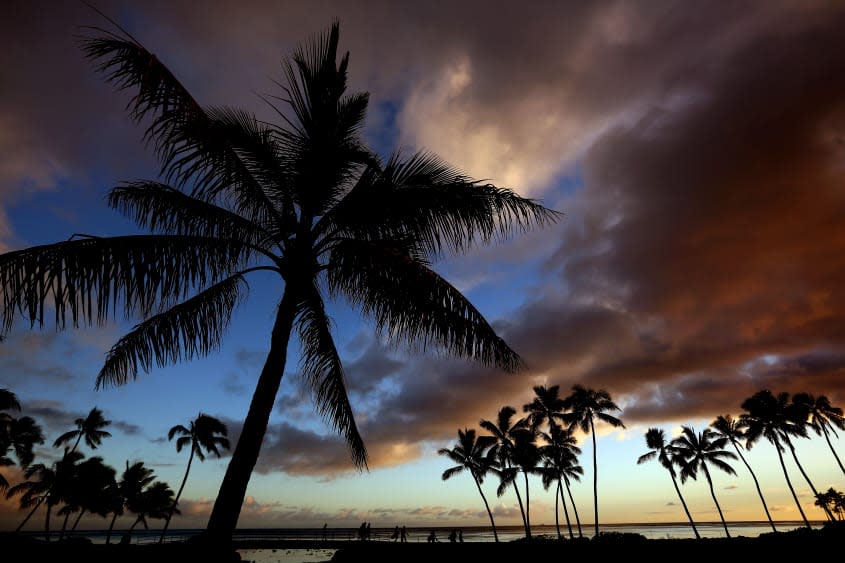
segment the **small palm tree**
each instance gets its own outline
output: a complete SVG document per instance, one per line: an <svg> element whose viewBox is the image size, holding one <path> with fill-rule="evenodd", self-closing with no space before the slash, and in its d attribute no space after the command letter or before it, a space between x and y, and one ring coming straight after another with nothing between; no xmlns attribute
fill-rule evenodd
<svg viewBox="0 0 845 563"><path fill-rule="evenodd" d="M592 435L593 449L594 520L595 536L598 537L599 529L597 482L597 447L595 429L596 419L614 427L626 428L621 420L607 413L609 412L621 410L613 401L609 393L604 390L594 390L577 384L572 387L572 392L564 401L564 409L568 411L564 415L564 419L568 424L570 429L580 428L582 432Z"/></svg>
<svg viewBox="0 0 845 563"><path fill-rule="evenodd" d="M640 456L637 460L637 464L641 464L656 459L669 472L674 487L693 530L696 538L700 539L700 535L678 485L674 468L675 462L673 459L674 453L671 443L667 443L665 433L662 429L656 428L649 428L645 435L646 443L650 451Z"/></svg>
<svg viewBox="0 0 845 563"><path fill-rule="evenodd" d="M231 446L227 437L227 428L220 420L200 412L197 417L190 422L190 426L177 425L172 427L168 433L168 440L173 440L174 436L179 436L176 442L177 453L186 447L190 446L190 453L186 470L182 482L173 502L170 513L167 517L160 536L159 543L163 542L167 530L172 516L175 511L188 477L194 457L204 462L207 453L214 453L218 458L221 456L220 449L227 449Z"/></svg>
<svg viewBox="0 0 845 563"><path fill-rule="evenodd" d="M697 434L690 426L683 426L681 435L674 439L671 444L674 459L681 468L680 476L682 484L689 478L695 479L699 469L703 471L708 483L711 494L721 519L727 537L731 537L720 506L716 497L710 472L708 468L709 464L731 475L736 475L735 471L724 459L735 459L736 455L729 451L723 449L728 440L709 428L705 429Z"/></svg>
<svg viewBox="0 0 845 563"><path fill-rule="evenodd" d="M583 472L583 468L578 464L577 457L581 451L571 430L552 424L548 433L541 433L546 445L540 446L540 451L543 461L543 467L541 474L544 488L548 489L551 484L556 483L555 504L556 527L559 539L561 535L558 520L558 498L563 507L570 539L574 539L573 529L563 492L565 483L572 504L579 531L579 537L583 537L578 516L577 508L572 497L569 479L579 480Z"/></svg>
<svg viewBox="0 0 845 563"><path fill-rule="evenodd" d="M445 470L441 476L444 481L466 470L470 473L473 479L485 505L491 524L495 542L499 541L496 527L490 507L481 487L485 475L492 469L496 468L495 448L496 440L491 436L476 436L476 431L472 429L458 430L458 441L452 449L442 448L438 450L438 454L446 456L458 465Z"/></svg>
<svg viewBox="0 0 845 563"><path fill-rule="evenodd" d="M836 520L842 521L845 517L845 494L830 487L826 492L817 494L814 504L822 508L826 511L836 515Z"/></svg>
<svg viewBox="0 0 845 563"><path fill-rule="evenodd" d="M141 498L143 491L155 480L154 471L144 465L143 461L134 462L130 467L128 459L120 480L115 488L110 488L108 498L111 511L113 515L107 533L106 544L110 543L112 531L117 517L124 514L124 509L131 509L130 506L138 508L143 506Z"/></svg>
<svg viewBox="0 0 845 563"><path fill-rule="evenodd" d="M131 534L137 524L142 523L145 529L149 529L147 518L158 519L166 519L171 512L174 498L174 493L166 483L159 481L155 481L142 491L133 499L127 504L127 508L136 515L136 519L127 531L127 538L131 539ZM179 514L178 508L174 511Z"/></svg>
<svg viewBox="0 0 845 563"><path fill-rule="evenodd" d="M777 532L774 522L771 516L766 502L763 496L759 482L749 463L742 454L740 440L744 439L745 435L740 425L740 422L729 415L719 415L709 426L721 436L727 438L734 447L737 454L750 473L755 484L756 489L773 532Z"/></svg>
<svg viewBox="0 0 845 563"><path fill-rule="evenodd" d="M59 447L74 440L74 444L70 451L75 452L80 442L84 438L86 445L95 450L101 443L104 438L112 436L111 434L103 429L111 424L111 421L104 419L102 411L94 406L85 418L80 417L75 420L76 428L63 434L56 439L53 445L55 447Z"/></svg>
<svg viewBox="0 0 845 563"><path fill-rule="evenodd" d="M497 490L497 496L502 496L509 485L513 486L517 498L524 527L527 534L528 526L525 509L518 485L515 478L516 472L513 459L514 447L514 434L525 427L527 423L526 419L520 419L515 422L512 420L517 411L512 406L504 406L497 413L496 422L485 419L480 420L481 428L491 433L497 442L494 449L498 461L499 469L500 484Z"/></svg>
<svg viewBox="0 0 845 563"><path fill-rule="evenodd" d="M79 494L78 506L80 510L70 531L75 531L81 519L86 512L98 515L104 518L111 512L111 491L116 485L116 472L114 468L105 464L100 456L95 456L80 463L76 470L77 482L75 489Z"/></svg>
<svg viewBox="0 0 845 563"><path fill-rule="evenodd" d="M813 429L817 435L823 435L841 471L845 474L845 468L830 440L830 434L837 436L836 429L845 430L845 417L841 408L833 406L825 395L814 396L809 393L798 393L793 396L792 400L806 417L806 421L809 427Z"/></svg>
<svg viewBox="0 0 845 563"><path fill-rule="evenodd" d="M783 456L785 438L786 434L797 435L802 434L802 429L790 418L789 393L781 393L776 396L769 390L761 390L743 401L741 407L745 412L740 415L738 423L744 434L746 441L746 448L750 449L762 436L775 447L786 482L806 527L813 529L803 510L788 473Z"/></svg>

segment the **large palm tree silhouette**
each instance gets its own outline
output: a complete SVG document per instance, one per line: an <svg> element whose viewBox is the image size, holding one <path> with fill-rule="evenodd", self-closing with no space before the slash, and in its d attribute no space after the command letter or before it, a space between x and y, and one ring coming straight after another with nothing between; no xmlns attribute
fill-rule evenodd
<svg viewBox="0 0 845 563"><path fill-rule="evenodd" d="M99 446L104 438L112 436L111 434L103 429L111 424L111 420L106 420L103 416L103 412L96 407L93 407L85 418L80 417L75 420L76 428L61 435L54 441L53 447L59 447L75 439L74 444L70 451L75 452L82 439L90 448L95 449Z"/></svg>
<svg viewBox="0 0 845 563"><path fill-rule="evenodd" d="M458 429L458 441L452 449L442 448L438 450L438 454L446 456L458 465L451 467L443 472L442 477L444 481L466 470L470 473L485 505L490 520L495 542L499 541L497 531L491 509L481 487L485 475L492 469L496 468L495 446L496 440L491 436L477 436L474 429Z"/></svg>
<svg viewBox="0 0 845 563"><path fill-rule="evenodd" d="M525 428L527 424L526 419L512 420L517 411L512 407L507 405L499 409L495 422L485 419L480 420L480 426L494 437L496 442L494 451L499 465L500 484L497 490L497 495L502 496L509 485L513 486L517 499L526 535L528 534L528 523L522 498L516 478L516 472L514 465L514 434L520 430Z"/></svg>
<svg viewBox="0 0 845 563"><path fill-rule="evenodd" d="M167 516L160 536L159 543L163 542L171 519L186 484L194 457L203 462L207 453L214 453L218 458L221 456L220 449L229 449L230 445L227 435L227 427L220 420L200 412L197 417L191 421L189 427L178 425L173 426L168 433L168 441L177 436L176 447L177 453L186 447L190 447L190 452L186 469L183 479L173 501L170 512Z"/></svg>
<svg viewBox="0 0 845 563"><path fill-rule="evenodd" d="M836 429L845 430L845 417L841 408L833 406L825 395L815 396L809 393L804 392L793 395L792 401L805 417L807 425L815 431L817 435L823 435L841 471L845 474L845 468L830 440L830 433L836 435Z"/></svg>
<svg viewBox="0 0 845 563"><path fill-rule="evenodd" d="M697 433L690 426L683 426L681 435L674 439L671 444L673 459L677 460L681 469L680 474L682 483L689 478L695 479L699 470L703 471L709 487L711 495L717 509L727 537L731 537L721 508L716 497L708 465L712 464L715 467L731 475L736 475L735 471L724 459L735 459L736 455L729 451L723 449L729 440L709 428Z"/></svg>
<svg viewBox="0 0 845 563"><path fill-rule="evenodd" d="M742 429L739 421L729 414L727 415L720 415L710 423L710 427L720 435L728 439L734 447L737 454L750 473L755 484L756 489L773 532L777 532L774 522L771 516L756 475L748 462L742 454L741 449L741 440L745 438L745 434Z"/></svg>
<svg viewBox="0 0 845 563"><path fill-rule="evenodd" d="M430 267L435 260L557 220L559 214L512 191L469 178L427 152L393 155L384 162L363 144L361 132L368 104L367 93L347 93L348 53L338 59L339 24L333 24L329 32L300 47L286 60L280 124L267 124L240 108L203 108L162 62L129 34L95 31L81 42L85 53L117 88L133 91L129 110L135 119L149 123L145 134L161 163L163 182L148 180L127 182L111 190L107 202L150 233L108 237L79 236L67 241L10 252L0 256L0 290L4 333L20 313L33 325L43 326L47 309L58 327L103 323L116 316L142 320L111 348L97 378L97 386L125 384L140 371L208 354L219 348L234 309L244 301L252 274L277 276L283 289L267 304L276 310L268 350L246 418L208 521L208 539L229 541L235 528L286 365L289 340L293 334L301 345L301 370L320 413L345 437L355 468L367 468L367 455L345 388L343 368L326 309L326 297L344 297L391 340L410 343L508 371L518 370L523 362L461 293Z"/></svg>
<svg viewBox="0 0 845 563"><path fill-rule="evenodd" d="M675 462L673 459L674 454L671 443L667 442L665 432L661 429L652 427L648 429L645 435L646 443L650 451L638 457L637 464L641 464L655 459L669 472L674 487L695 535L698 540L701 537L678 485L674 466Z"/></svg>
<svg viewBox="0 0 845 563"><path fill-rule="evenodd" d="M597 489L597 455L595 427L595 419L615 427L626 428L621 420L609 414L608 411L616 411L621 410L615 403L607 391L587 388L579 384L572 386L572 393L564 401L564 409L568 411L564 414L564 418L571 430L578 428L584 433L592 435L593 451L593 465L594 519L595 536L598 537L599 533L598 498Z"/></svg>
<svg viewBox="0 0 845 563"><path fill-rule="evenodd" d="M785 438L787 434L796 435L802 435L803 429L792 420L788 393L783 392L775 396L769 389L764 389L745 399L740 407L745 411L739 416L739 425L745 434L746 446L749 450L761 437L766 439L775 447L782 470L784 476L795 503L806 527L812 529L811 525L804 512L788 473L783 457Z"/></svg>

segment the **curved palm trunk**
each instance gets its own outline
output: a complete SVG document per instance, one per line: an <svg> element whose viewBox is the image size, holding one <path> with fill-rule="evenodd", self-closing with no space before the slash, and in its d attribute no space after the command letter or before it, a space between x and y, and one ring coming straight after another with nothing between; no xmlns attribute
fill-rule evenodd
<svg viewBox="0 0 845 563"><path fill-rule="evenodd" d="M519 491L516 479L515 478L512 484L516 494L524 527L527 531L528 525L526 518L526 514L523 503L522 498Z"/></svg>
<svg viewBox="0 0 845 563"><path fill-rule="evenodd" d="M741 453L741 451L736 442L732 440L731 441L739 457L747 468L753 479L759 497L761 501L773 532L777 532L776 528L764 498L757 478L750 465Z"/></svg>
<svg viewBox="0 0 845 563"><path fill-rule="evenodd" d="M688 518L695 535L696 539L702 539L697 529L693 519L686 503L682 495L676 479L674 474L670 470L670 476L677 494L681 502L685 512Z"/></svg>
<svg viewBox="0 0 845 563"><path fill-rule="evenodd" d="M485 505L491 524L494 536L495 542L499 542L497 531L494 521L493 516L491 511L487 500L480 486L480 483L477 477L473 473L473 478Z"/></svg>
<svg viewBox="0 0 845 563"><path fill-rule="evenodd" d="M567 477L564 482L565 482L567 493L569 496L571 504L572 504L577 526L579 533L579 538L583 538L583 534L581 525L580 520L574 498L571 492L571 488Z"/></svg>
<svg viewBox="0 0 845 563"><path fill-rule="evenodd" d="M526 471L523 471L526 493L526 499L525 522L526 538L530 541L532 537L531 535L530 518L530 497L528 479L528 475Z"/></svg>
<svg viewBox="0 0 845 563"><path fill-rule="evenodd" d="M784 439L789 448L792 456L797 466L813 493L815 499L819 494L805 471L799 461L794 446L788 438ZM831 520L835 520L830 510L826 505L821 506L825 512L828 519Z"/></svg>
<svg viewBox="0 0 845 563"><path fill-rule="evenodd" d="M595 537L598 537L599 533L598 505L597 484L597 449L596 451L597 444L594 426L592 416L590 419L590 426L593 444L593 463L594 485L594 521Z"/></svg>
<svg viewBox="0 0 845 563"><path fill-rule="evenodd" d="M256 387L243 428L224 477L206 529L206 539L215 543L229 544L236 527L250 477L258 458L270 415L272 411L285 368L287 349L296 312L296 301L290 286L286 286L283 297L279 306L272 331L270 349Z"/></svg>
<svg viewBox="0 0 845 563"><path fill-rule="evenodd" d="M64 536L66 531L68 520L69 520L70 512L67 512L64 517L62 526L61 530L59 534L59 540L61 540Z"/></svg>
<svg viewBox="0 0 845 563"><path fill-rule="evenodd" d="M106 538L106 545L109 545L114 525L119 513L115 512L108 528Z"/></svg>
<svg viewBox="0 0 845 563"><path fill-rule="evenodd" d="M555 499L555 526L557 534L558 540L561 540L562 538L560 530L559 515L558 491L560 487L559 482L554 495Z"/></svg>
<svg viewBox="0 0 845 563"><path fill-rule="evenodd" d="M779 443L774 443L779 459L786 481L804 523L808 529L812 529L812 528L802 508L799 500L789 477L783 458L781 449Z"/></svg>
<svg viewBox="0 0 845 563"><path fill-rule="evenodd" d="M50 520L52 505L48 502L46 515L45 520L45 541L50 542Z"/></svg>
<svg viewBox="0 0 845 563"><path fill-rule="evenodd" d="M43 502L43 498L38 501L22 522L18 526L15 531L15 533L19 532L23 527L30 519Z"/></svg>
<svg viewBox="0 0 845 563"><path fill-rule="evenodd" d="M730 538L730 534L720 506L716 497L711 477L707 468L705 464L703 467L706 478L707 479L712 498L716 506L727 537Z"/></svg>
<svg viewBox="0 0 845 563"><path fill-rule="evenodd" d="M195 454L195 444L192 444L191 450L185 474L184 474L182 482L168 513L159 540L159 544L163 543L171 518L174 513L181 495L185 486L191 467L192 461Z"/></svg>
<svg viewBox="0 0 845 563"><path fill-rule="evenodd" d="M75 531L82 517L86 511L86 509L82 507L79 514L75 520L73 525L71 529L71 533Z"/></svg>
<svg viewBox="0 0 845 563"><path fill-rule="evenodd" d="M845 468L836 452L831 443L828 432L825 425L821 425L822 430L826 441L842 472L845 474Z"/></svg>
<svg viewBox="0 0 845 563"><path fill-rule="evenodd" d="M563 492L563 485L560 478L558 480L558 493L560 497L560 501L563 507L565 517L567 524L570 539L574 539L574 535L573 530L568 511L565 499Z"/></svg>

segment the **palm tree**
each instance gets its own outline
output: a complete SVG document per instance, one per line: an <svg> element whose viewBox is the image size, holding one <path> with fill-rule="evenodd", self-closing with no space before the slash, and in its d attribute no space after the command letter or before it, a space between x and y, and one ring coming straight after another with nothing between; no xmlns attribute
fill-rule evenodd
<svg viewBox="0 0 845 563"><path fill-rule="evenodd" d="M738 424L744 434L746 441L746 448L749 449L762 437L769 441L776 449L784 476L793 498L806 527L812 529L792 484L783 458L784 438L787 434L800 435L803 430L790 418L789 405L789 393L780 393L777 397L769 390L761 390L743 401L741 407L745 412L740 415Z"/></svg>
<svg viewBox="0 0 845 563"><path fill-rule="evenodd" d="M345 388L344 371L326 310L326 297L344 297L393 340L440 350L513 373L524 365L519 355L502 340L481 313L454 287L432 269L432 261L556 221L560 214L512 191L469 178L426 151L407 156L398 151L385 162L365 146L361 133L369 95L346 92L348 54L337 61L339 26L336 22L328 33L297 49L283 65L287 82L281 100L291 111L279 107L280 124L264 123L240 108L203 108L160 60L127 32L104 32L82 39L85 54L117 89L133 91L129 111L138 121L149 120L145 135L160 159L162 181L130 181L111 190L108 202L151 233L109 237L79 236L63 242L9 252L0 257L2 327L6 333L19 313L33 325L43 326L45 317L54 318L57 326L101 324L116 315L140 321L111 348L97 377L97 387L125 384L142 371L208 354L220 347L234 309L244 301L251 275L277 275L283 289L267 304L276 307L268 353L207 526L207 538L228 542L236 525L285 368L290 335L299 336L303 374L320 413L345 437L355 468L366 469L367 456Z"/></svg>
<svg viewBox="0 0 845 563"><path fill-rule="evenodd" d="M35 446L44 442L44 438L41 427L29 416L14 418L4 413L0 413L0 467L14 465L14 461L10 455L14 454L18 465L25 471L35 458L33 450ZM7 490L9 486L7 479L0 473L0 492Z"/></svg>
<svg viewBox="0 0 845 563"><path fill-rule="evenodd" d="M506 487L506 481L511 479L515 480L517 471L523 473L525 492L525 522L526 540L532 540L530 520L530 496L528 475L541 473L539 466L541 458L539 448L535 442L537 434L529 428L523 428L513 433L513 447L511 458L514 465L502 481L501 487Z"/></svg>
<svg viewBox="0 0 845 563"><path fill-rule="evenodd" d="M580 428L582 432L592 435L593 449L594 505L594 518L595 536L598 537L599 530L597 482L597 456L595 426L596 419L614 427L626 428L621 420L607 413L611 411L621 410L612 400L610 394L604 390L595 390L577 384L572 387L572 392L564 401L564 409L568 411L564 415L564 419L568 424L570 429Z"/></svg>
<svg viewBox="0 0 845 563"><path fill-rule="evenodd" d="M103 438L112 436L109 432L102 429L110 425L112 421L104 419L102 411L94 406L85 418L77 418L75 421L76 429L67 432L58 437L53 444L55 448L74 440L74 444L70 451L74 453L83 437L85 442L90 448L95 449L101 444Z"/></svg>
<svg viewBox="0 0 845 563"><path fill-rule="evenodd" d="M729 414L718 416L709 426L722 437L727 438L734 447L738 456L744 464L750 473L755 484L756 489L773 532L777 532L776 528L762 493L760 485L755 473L748 462L742 454L740 440L744 439L745 435L738 421Z"/></svg>
<svg viewBox="0 0 845 563"><path fill-rule="evenodd" d="M674 467L675 463L673 457L675 454L671 443L667 443L665 433L662 429L656 428L649 428L645 435L646 443L650 451L640 456L637 460L637 464L641 464L656 458L661 465L669 472L674 487L694 532L696 538L700 539L700 535L678 485Z"/></svg>
<svg viewBox="0 0 845 563"><path fill-rule="evenodd" d="M495 542L499 541L494 519L488 502L481 487L484 478L488 471L496 467L495 450L495 438L488 436L476 436L476 431L472 429L459 430L458 429L458 441L452 449L442 448L438 450L438 454L446 456L459 465L446 469L441 476L444 481L464 471L468 470L473 479L485 505L491 524Z"/></svg>
<svg viewBox="0 0 845 563"><path fill-rule="evenodd" d="M107 533L106 544L110 543L111 534L117 517L123 514L125 509L132 511L132 507L138 508L143 506L142 493L155 479L154 471L144 465L143 461L134 462L130 467L127 459L126 467L115 489L109 489L109 503L113 515Z"/></svg>
<svg viewBox="0 0 845 563"><path fill-rule="evenodd" d="M196 419L192 420L187 428L182 425L175 425L168 431L168 440L173 440L174 436L179 436L176 442L176 448L178 453L185 447L190 446L190 453L186 470L182 482L173 502L170 513L167 517L160 536L159 543L163 541L172 516L175 511L188 477L194 456L201 462L205 460L206 453L214 453L219 459L221 455L220 448L229 450L230 444L227 438L227 429L224 423L213 417L200 412Z"/></svg>
<svg viewBox="0 0 845 563"><path fill-rule="evenodd" d="M697 434L690 426L683 426L681 435L674 439L671 444L673 459L677 461L681 469L680 475L682 484L689 478L696 478L699 469L703 471L708 483L711 494L720 516L727 537L731 537L720 506L716 497L708 465L709 464L731 475L736 475L735 471L724 459L735 459L736 455L729 451L723 449L729 440L709 428L705 429Z"/></svg>
<svg viewBox="0 0 845 563"><path fill-rule="evenodd" d="M545 421L551 427L563 420L564 401L559 395L559 385L548 387L542 385L538 385L533 387L535 395L532 401L523 406L523 412L529 413L529 419L533 428L538 429Z"/></svg>
<svg viewBox="0 0 845 563"><path fill-rule="evenodd" d="M142 523L145 529L149 529L147 520L148 518L159 519L166 519L171 513L174 497L174 493L166 483L159 481L155 481L146 488L138 495L133 499L127 503L127 508L136 515L136 519L127 531L127 538L131 538L131 534L137 524ZM180 514L179 510L175 508L175 513Z"/></svg>
<svg viewBox="0 0 845 563"><path fill-rule="evenodd" d="M514 446L514 434L521 429L525 428L527 423L526 419L520 419L515 422L512 421L516 411L512 406L504 406L497 413L496 422L485 419L480 420L480 426L485 430L491 433L496 442L494 450L498 460L500 484L497 490L497 496L502 497L508 485L512 485L516 494L524 527L527 535L528 525L525 509L518 485L515 479L516 472L514 468L513 454Z"/></svg>
<svg viewBox="0 0 845 563"><path fill-rule="evenodd" d="M569 494L575 516L578 523L579 537L583 537L576 507L571 492L569 482L571 478L579 481L584 469L578 464L577 457L581 451L571 430L554 424L550 428L550 432L541 434L546 444L540 447L540 453L543 459L542 482L546 491L551 484L556 483L555 504L556 527L559 539L560 535L558 512L558 497L563 507L569 533L570 539L574 539L574 534L565 498L563 493L564 483Z"/></svg>
<svg viewBox="0 0 845 563"><path fill-rule="evenodd" d="M111 511L111 493L116 484L116 472L114 468L103 463L103 458L95 456L80 463L76 470L77 485L74 489L80 493L78 504L80 510L70 531L75 531L83 515L87 512L98 515L105 518Z"/></svg>
<svg viewBox="0 0 845 563"><path fill-rule="evenodd" d="M836 515L836 520L842 521L845 517L845 494L830 487L826 492L817 494L814 504L822 508L826 511Z"/></svg>
<svg viewBox="0 0 845 563"><path fill-rule="evenodd" d="M833 447L829 434L833 433L836 437L836 429L845 430L845 417L841 408L832 406L829 399L824 395L815 397L809 393L798 393L793 396L792 401L806 416L806 423L819 435L823 435L841 471L845 474L845 467Z"/></svg>
<svg viewBox="0 0 845 563"><path fill-rule="evenodd" d="M21 406L15 393L6 388L0 388L0 416L5 416L5 411L13 410L17 411L21 411Z"/></svg>

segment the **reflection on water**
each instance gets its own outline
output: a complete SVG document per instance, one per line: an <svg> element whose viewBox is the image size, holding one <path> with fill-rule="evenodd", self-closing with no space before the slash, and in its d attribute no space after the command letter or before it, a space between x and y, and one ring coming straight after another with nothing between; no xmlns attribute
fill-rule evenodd
<svg viewBox="0 0 845 563"><path fill-rule="evenodd" d="M330 561L336 550L332 549L243 549L237 551L241 556L243 562L262 563L321 563Z"/></svg>

